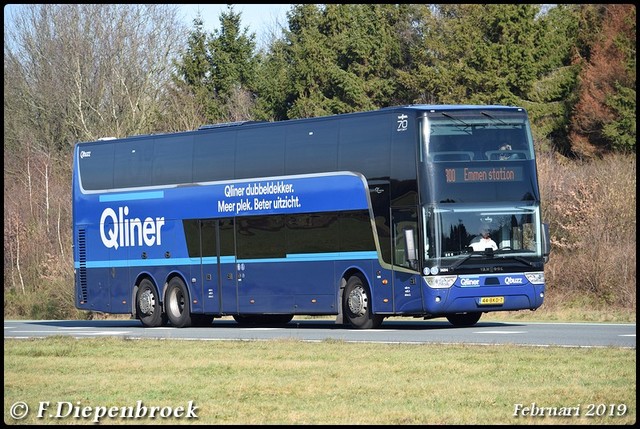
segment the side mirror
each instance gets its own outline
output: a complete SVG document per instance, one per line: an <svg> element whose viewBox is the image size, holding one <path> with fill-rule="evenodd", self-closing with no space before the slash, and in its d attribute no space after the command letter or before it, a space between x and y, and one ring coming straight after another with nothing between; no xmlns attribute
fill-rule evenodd
<svg viewBox="0 0 640 429"><path fill-rule="evenodd" d="M417 266L417 262L418 258L414 240L414 229L404 229L405 258L409 263L410 267L414 268Z"/></svg>
<svg viewBox="0 0 640 429"><path fill-rule="evenodd" d="M543 223L542 226L542 231L543 235L542 240L542 253L544 258L544 262L547 263L549 259L549 257L551 250L551 244L550 239L549 224L547 223Z"/></svg>

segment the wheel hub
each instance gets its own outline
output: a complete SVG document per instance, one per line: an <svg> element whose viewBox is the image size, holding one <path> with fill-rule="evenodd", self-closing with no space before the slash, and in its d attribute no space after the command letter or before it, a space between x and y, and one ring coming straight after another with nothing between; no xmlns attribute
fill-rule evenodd
<svg viewBox="0 0 640 429"><path fill-rule="evenodd" d="M367 297L365 292L362 287L355 287L350 293L348 297L348 306L351 313L355 315L360 316L366 314L367 308Z"/></svg>
<svg viewBox="0 0 640 429"><path fill-rule="evenodd" d="M155 304L153 296L149 290L145 290L141 295L139 301L139 307L142 313L148 315L152 314L154 309Z"/></svg>

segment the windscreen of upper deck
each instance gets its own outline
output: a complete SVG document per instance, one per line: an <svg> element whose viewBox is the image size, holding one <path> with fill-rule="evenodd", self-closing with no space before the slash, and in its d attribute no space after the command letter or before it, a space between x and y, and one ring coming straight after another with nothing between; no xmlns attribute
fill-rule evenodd
<svg viewBox="0 0 640 429"><path fill-rule="evenodd" d="M476 162L504 160L512 161L534 159L533 146L526 113L522 110L469 109L469 110L438 111L429 113L423 127L423 153L429 162Z"/></svg>
<svg viewBox="0 0 640 429"><path fill-rule="evenodd" d="M421 164L420 173L422 201L428 204L450 203L539 201L539 196L532 138L526 112L522 109L511 108L499 109L493 108L483 109L474 107L467 109L430 111L423 119L421 126Z"/></svg>

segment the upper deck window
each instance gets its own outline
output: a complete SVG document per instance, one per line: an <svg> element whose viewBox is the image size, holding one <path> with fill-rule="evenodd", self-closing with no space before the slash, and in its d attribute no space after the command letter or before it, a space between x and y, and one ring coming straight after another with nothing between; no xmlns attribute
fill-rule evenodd
<svg viewBox="0 0 640 429"><path fill-rule="evenodd" d="M454 161L467 162L533 159L533 146L527 117L524 111L509 111L473 109L469 110L432 112L428 114L423 127L423 154L429 162L447 162Z"/></svg>

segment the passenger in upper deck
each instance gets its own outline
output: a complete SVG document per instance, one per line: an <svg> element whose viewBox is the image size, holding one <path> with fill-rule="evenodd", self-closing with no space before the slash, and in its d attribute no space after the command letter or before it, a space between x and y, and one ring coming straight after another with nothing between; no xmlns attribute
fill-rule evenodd
<svg viewBox="0 0 640 429"><path fill-rule="evenodd" d="M509 144L505 142L503 142L500 146L498 150L506 152L500 154L499 157L500 160L504 160L513 159L515 155L508 154L507 152L512 150L512 146Z"/></svg>

